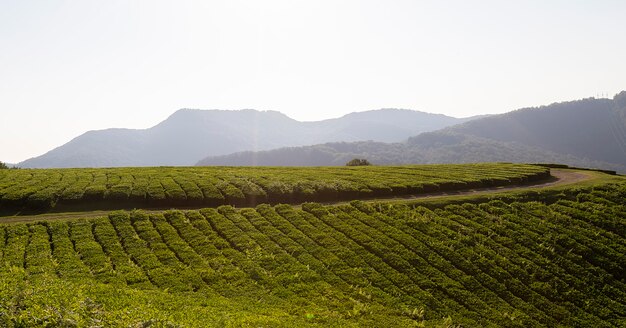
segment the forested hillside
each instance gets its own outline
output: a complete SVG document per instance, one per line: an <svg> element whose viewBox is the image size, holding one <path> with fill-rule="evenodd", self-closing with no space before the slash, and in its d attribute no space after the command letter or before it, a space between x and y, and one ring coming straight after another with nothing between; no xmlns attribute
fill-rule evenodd
<svg viewBox="0 0 626 328"><path fill-rule="evenodd" d="M242 152L220 156L211 156L200 161L197 165L289 165L300 166L323 165L341 165L353 158L365 158L375 164L430 163L467 163L489 161L559 163L575 166L602 168L626 172L626 92L622 92L613 99L587 99L550 105L537 108L519 110L504 114L484 117L437 131L423 133L398 143L367 142L333 143L301 147L294 147L255 152Z"/></svg>
<svg viewBox="0 0 626 328"><path fill-rule="evenodd" d="M622 91L612 99L585 99L577 101L558 103L537 108L522 109L501 115L496 115L459 125L448 129L454 132L506 142L513 142L558 153L571 155L575 157L589 159L626 166L626 91Z"/></svg>
<svg viewBox="0 0 626 328"><path fill-rule="evenodd" d="M343 165L353 158L365 158L375 164L405 164L409 163L420 164L443 163L473 163L487 161L498 161L524 163L564 163L573 166L603 168L626 172L626 166L575 157L510 142L504 142L445 131L438 131L422 134L403 143L360 142L344 143L329 143L312 146L282 148L268 151L250 152L242 152L221 156L210 157L198 162L200 166L226 165L237 166L274 166L278 165L303 166Z"/></svg>

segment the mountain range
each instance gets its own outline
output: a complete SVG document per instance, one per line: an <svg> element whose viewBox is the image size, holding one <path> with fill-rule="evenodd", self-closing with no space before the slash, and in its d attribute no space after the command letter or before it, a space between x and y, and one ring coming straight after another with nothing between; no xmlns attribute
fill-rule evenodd
<svg viewBox="0 0 626 328"><path fill-rule="evenodd" d="M395 109L385 109L348 114L340 118L311 122L301 122L290 118L280 112L272 111L242 110L238 111L214 110L180 109L156 126L146 129L110 129L87 132L71 141L40 156L30 159L18 164L24 168L147 166L192 165L208 155L223 155L239 151L264 150L290 146L310 145L334 141L355 141L372 140L386 142L397 142L420 133L439 129L470 120L409 110Z"/></svg>
<svg viewBox="0 0 626 328"><path fill-rule="evenodd" d="M480 118L432 132L423 133L398 143L365 142L345 143L329 143L304 147L292 147L259 152L242 152L221 156L212 156L200 161L197 165L341 165L353 158L365 158L375 164L485 162L492 161L558 163L576 166L601 168L626 172L626 92L621 92L612 99L596 99L592 98L518 110L503 114Z"/></svg>
<svg viewBox="0 0 626 328"><path fill-rule="evenodd" d="M612 99L599 99L591 98L517 110L504 114L461 119L448 116L401 109L383 109L349 114L339 118L310 122L300 122L275 111L242 110L238 111L181 109L156 126L146 129L113 129L90 131L43 155L22 162L17 165L26 168L206 165L342 165L353 158L365 158L376 164L485 162L490 161L560 163L577 166L594 167L626 172L626 92L621 92Z"/></svg>

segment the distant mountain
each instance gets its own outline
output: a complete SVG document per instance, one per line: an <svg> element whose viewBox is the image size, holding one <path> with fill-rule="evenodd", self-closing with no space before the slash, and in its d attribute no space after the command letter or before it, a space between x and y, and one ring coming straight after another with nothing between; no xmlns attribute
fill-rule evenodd
<svg viewBox="0 0 626 328"><path fill-rule="evenodd" d="M200 161L197 165L342 165L352 158L367 158L370 162L378 164L425 163L457 163L494 161L560 163L577 166L602 168L626 172L626 92L622 92L613 99L590 99L554 104L537 108L523 109L504 114L481 118L433 132L423 133L399 143L364 142L346 143L329 143L306 147L296 147L257 152L243 152L222 156L213 156Z"/></svg>
<svg viewBox="0 0 626 328"><path fill-rule="evenodd" d="M504 114L492 116L458 125L447 129L449 131L506 142L514 142L576 157L618 164L626 166L626 91L622 91L612 99L596 99L590 98L577 101L558 103L537 108L522 109Z"/></svg>
<svg viewBox="0 0 626 328"><path fill-rule="evenodd" d="M342 165L354 158L365 158L374 164L410 164L498 162L540 163L561 163L576 166L601 168L622 171L626 171L626 166L579 158L510 142L504 142L450 132L438 131L425 133L401 143L387 143L367 141L363 142L339 143L329 143L310 146L281 148L273 150L254 152L240 152L228 155L209 157L199 162L198 165L251 166L327 166Z"/></svg>
<svg viewBox="0 0 626 328"><path fill-rule="evenodd" d="M385 109L349 114L339 118L313 122L299 122L275 111L242 110L238 111L181 109L153 128L140 130L132 129L113 129L90 131L43 155L21 162L19 166L25 168L147 166L176 165L192 165L208 155L222 155L240 151L257 151L289 146L309 145L335 141L355 141L372 140L386 142L399 142L413 135L442 128L471 120L409 110L395 109Z"/></svg>

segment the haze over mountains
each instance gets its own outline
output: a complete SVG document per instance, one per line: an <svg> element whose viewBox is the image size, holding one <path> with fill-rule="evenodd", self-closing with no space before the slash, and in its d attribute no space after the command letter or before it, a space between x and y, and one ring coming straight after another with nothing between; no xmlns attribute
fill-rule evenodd
<svg viewBox="0 0 626 328"><path fill-rule="evenodd" d="M149 129L113 129L90 131L43 155L22 162L18 166L26 168L78 167L160 166L173 165L193 165L206 156L224 155L240 151L264 150L290 146L310 145L334 141L343 141L347 142L369 140L385 142L399 142L420 133L439 129L470 120L409 110L393 109L383 109L349 114L339 118L313 122L299 122L275 111L240 110L236 111L181 109L159 124Z"/></svg>
<svg viewBox="0 0 626 328"><path fill-rule="evenodd" d="M505 142L442 131L437 131L422 134L401 143L385 143L368 141L347 143L329 143L311 146L282 148L273 150L257 152L240 152L224 156L208 157L197 165L252 166L282 166L315 166L342 165L354 158L365 158L375 164L410 164L497 162L539 163L559 163L583 167L601 168L626 172L626 167L622 165L589 159L579 158L574 156L545 150L515 143Z"/></svg>
<svg viewBox="0 0 626 328"><path fill-rule="evenodd" d="M410 110L385 109L349 114L339 118L313 122L300 122L274 111L241 110L236 111L181 109L159 124L149 129L111 129L88 132L41 156L24 161L18 165L25 168L193 165L341 165L355 157L365 158L375 164L485 162L490 161L525 162L548 162L616 170L626 173L626 90L611 99L596 99L592 98L518 110L504 114L462 119Z"/></svg>
<svg viewBox="0 0 626 328"><path fill-rule="evenodd" d="M331 143L306 147L288 148L259 152L242 152L225 156L209 157L199 162L198 165L341 165L354 157L365 158L376 164L425 163L454 163L491 161L561 163L569 165L610 169L626 173L626 92L621 92L612 99L588 99L554 104L537 108L522 109L508 113L481 118L440 130L415 136L399 143L361 142L353 143Z"/></svg>

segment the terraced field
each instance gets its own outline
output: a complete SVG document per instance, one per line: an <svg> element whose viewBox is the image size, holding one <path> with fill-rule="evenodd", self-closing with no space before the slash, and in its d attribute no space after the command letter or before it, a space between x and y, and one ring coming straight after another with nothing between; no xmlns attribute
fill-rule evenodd
<svg viewBox="0 0 626 328"><path fill-rule="evenodd" d="M117 211L104 218L0 225L0 251L4 265L0 273L0 325L13 326L53 325L194 326L450 326L550 327L559 326L598 327L624 327L626 321L626 183L567 190L557 202L505 202L498 200L477 204L450 205L432 209L400 203L368 203L357 201L332 207L308 202L299 208L283 205L238 209L228 206L198 210L157 213Z"/></svg>
<svg viewBox="0 0 626 328"><path fill-rule="evenodd" d="M36 212L76 210L189 207L229 205L252 206L262 203L300 203L308 201L332 201L403 195L429 192L515 184L549 178L549 168L532 165L484 163L486 164L390 166L378 167L320 167L314 168L280 167L247 168L243 167L172 167L142 168L14 170L0 170L0 212L32 211Z"/></svg>

